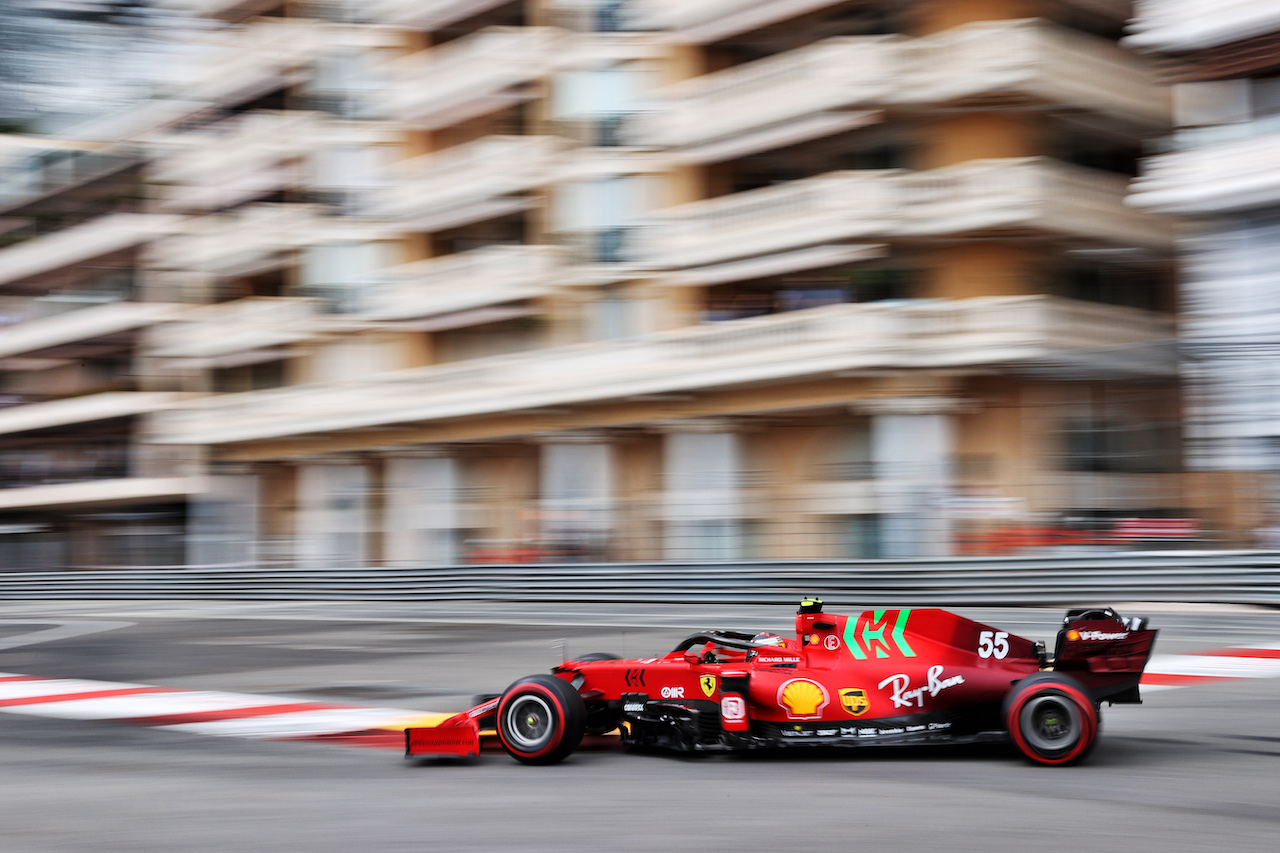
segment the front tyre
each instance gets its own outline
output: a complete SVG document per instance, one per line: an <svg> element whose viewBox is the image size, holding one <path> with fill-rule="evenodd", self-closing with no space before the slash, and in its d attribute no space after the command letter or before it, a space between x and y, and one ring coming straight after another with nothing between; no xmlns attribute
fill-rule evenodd
<svg viewBox="0 0 1280 853"><path fill-rule="evenodd" d="M578 747L585 730L586 712L583 699L567 681L550 675L532 675L516 681L502 694L496 711L498 737L504 748L516 759L526 764L547 765L561 761Z"/></svg>
<svg viewBox="0 0 1280 853"><path fill-rule="evenodd" d="M1096 706L1079 685L1068 677L1054 673L1039 673L1017 683L1005 702L1005 721L1013 743L1032 762L1050 765L1064 765L1078 762L1088 755L1096 743L1100 725Z"/></svg>

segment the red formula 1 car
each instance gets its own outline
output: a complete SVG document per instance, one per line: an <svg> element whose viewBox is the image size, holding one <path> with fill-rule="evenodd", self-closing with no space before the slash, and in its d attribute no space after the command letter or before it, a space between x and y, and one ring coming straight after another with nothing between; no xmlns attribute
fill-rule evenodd
<svg viewBox="0 0 1280 853"><path fill-rule="evenodd" d="M556 666L550 675L533 675L516 681L504 693L434 727L406 729L406 756L479 754L482 733L492 732L510 755L527 764L553 764L576 750L584 735L620 731L623 745L685 751L980 742L1010 739L1032 762L1067 765L1088 755L1098 737L1101 703L1139 703L1139 681L1157 636L1140 617L1122 618L1109 608L1068 611L1051 660L1043 645L939 609L873 609L854 616L824 613L819 599L804 599L796 616L796 639L724 630L692 634L662 658L624 660L593 654Z"/></svg>

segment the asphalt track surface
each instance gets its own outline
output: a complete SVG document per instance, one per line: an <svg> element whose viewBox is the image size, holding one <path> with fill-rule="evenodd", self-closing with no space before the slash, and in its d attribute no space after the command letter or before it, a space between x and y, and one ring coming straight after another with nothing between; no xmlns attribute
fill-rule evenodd
<svg viewBox="0 0 1280 853"><path fill-rule="evenodd" d="M1280 838L1280 678L1253 678L1150 692L1144 705L1104 709L1103 740L1087 765L1068 768L1032 767L1002 748L880 750L689 758L610 751L579 752L555 768L524 767L499 752L469 761L404 761L395 749L209 736L119 723L0 714L0 853L35 851L634 851L981 850L1014 851L1276 850ZM48 602L0 605L0 671L46 677L145 683L189 690L280 694L311 701L443 711L462 710L475 694L497 691L519 676L545 670L565 656L603 650L627 656L660 655L690 630L709 627L786 629L793 617L783 608L556 608L329 603ZM1263 609L1140 607L1162 631L1158 653L1280 645L1280 613ZM1061 610L963 611L1033 639L1051 639ZM836 613L860 609L829 602Z"/></svg>

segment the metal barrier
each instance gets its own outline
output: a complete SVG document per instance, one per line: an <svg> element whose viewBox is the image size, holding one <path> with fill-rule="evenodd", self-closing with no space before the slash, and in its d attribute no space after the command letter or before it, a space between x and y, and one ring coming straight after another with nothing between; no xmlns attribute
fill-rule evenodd
<svg viewBox="0 0 1280 853"><path fill-rule="evenodd" d="M787 604L808 593L834 597L867 605L1040 605L1132 601L1180 601L1280 605L1280 552L1173 552L1047 557L845 562L747 562L743 563L498 565L398 568L304 569L205 568L138 569L0 573L0 597L7 599L140 599L385 600L413 601L484 600L509 602Z"/></svg>

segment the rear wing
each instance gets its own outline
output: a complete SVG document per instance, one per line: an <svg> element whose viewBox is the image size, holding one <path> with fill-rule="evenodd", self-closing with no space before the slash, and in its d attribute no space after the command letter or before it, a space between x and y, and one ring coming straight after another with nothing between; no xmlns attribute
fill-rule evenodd
<svg viewBox="0 0 1280 853"><path fill-rule="evenodd" d="M1140 703L1139 682L1151 655L1158 632L1148 628L1148 619L1138 616L1124 617L1109 607L1068 611L1057 635L1053 667L1057 671L1069 673L1088 689L1095 703Z"/></svg>

